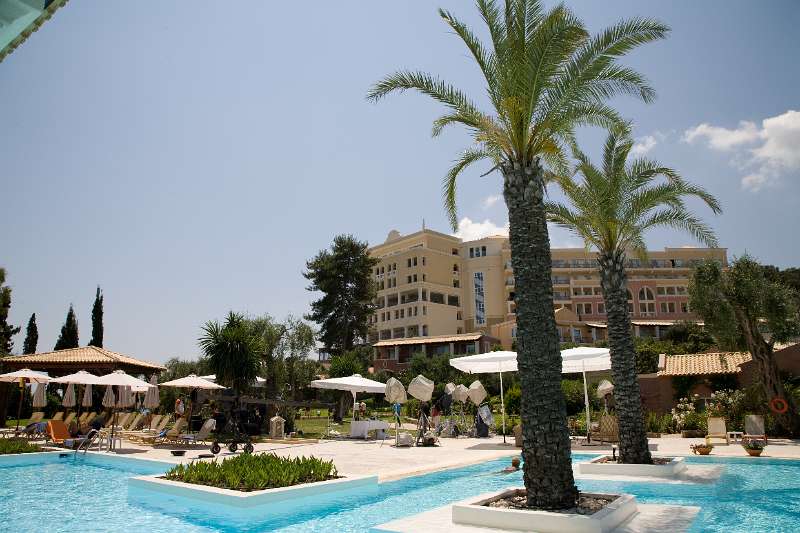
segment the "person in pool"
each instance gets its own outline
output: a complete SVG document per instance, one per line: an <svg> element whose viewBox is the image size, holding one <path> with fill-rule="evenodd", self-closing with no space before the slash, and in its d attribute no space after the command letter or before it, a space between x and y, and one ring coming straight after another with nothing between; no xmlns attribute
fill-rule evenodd
<svg viewBox="0 0 800 533"><path fill-rule="evenodd" d="M518 457L514 457L511 462L511 465L502 470L501 473L506 474L516 472L520 470L520 460Z"/></svg>

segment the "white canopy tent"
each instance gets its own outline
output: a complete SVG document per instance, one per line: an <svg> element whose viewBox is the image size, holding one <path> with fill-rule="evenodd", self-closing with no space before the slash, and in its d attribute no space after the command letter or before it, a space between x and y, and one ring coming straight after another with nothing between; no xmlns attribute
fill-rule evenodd
<svg viewBox="0 0 800 533"><path fill-rule="evenodd" d="M311 381L310 386L316 388L334 390L348 391L352 393L354 405L353 417L355 417L356 403L356 396L358 392L369 393L385 393L386 389L386 384L365 378L359 374L355 374L351 376L335 378L323 379Z"/></svg>
<svg viewBox="0 0 800 533"><path fill-rule="evenodd" d="M587 436L590 428L590 413L588 395L588 387L585 372L606 371L611 369L610 353L608 348L582 347L561 350L562 362L562 373L581 373L583 377L585 406L587 422ZM505 419L502 372L518 371L516 352L508 351L498 351L451 359L449 364L458 369L470 373L489 373L498 372L500 376L501 404L503 419L503 431L505 435Z"/></svg>

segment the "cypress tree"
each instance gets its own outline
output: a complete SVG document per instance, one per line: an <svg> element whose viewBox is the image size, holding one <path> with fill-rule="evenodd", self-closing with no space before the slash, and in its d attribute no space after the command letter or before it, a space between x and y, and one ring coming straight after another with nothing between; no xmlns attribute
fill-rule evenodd
<svg viewBox="0 0 800 533"><path fill-rule="evenodd" d="M10 354L13 347L13 336L19 332L20 328L8 324L7 320L11 304L11 288L5 285L5 269L0 268L0 356Z"/></svg>
<svg viewBox="0 0 800 533"><path fill-rule="evenodd" d="M75 348L79 346L79 341L78 324L72 304L70 307L66 317L65 324L62 326L60 335L55 345L54 350L60 350L64 349Z"/></svg>
<svg viewBox="0 0 800 533"><path fill-rule="evenodd" d="M26 335L23 347L23 354L31 354L36 353L36 350L38 342L38 330L35 313L33 313L30 318L26 330Z"/></svg>
<svg viewBox="0 0 800 533"><path fill-rule="evenodd" d="M89 345L92 346L103 347L103 337L104 333L103 322L103 296L100 287L97 287L96 296L92 310L92 336Z"/></svg>

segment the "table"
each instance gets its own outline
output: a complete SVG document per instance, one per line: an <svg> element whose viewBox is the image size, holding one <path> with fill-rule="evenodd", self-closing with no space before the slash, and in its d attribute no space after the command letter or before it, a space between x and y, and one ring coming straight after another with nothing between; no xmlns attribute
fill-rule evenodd
<svg viewBox="0 0 800 533"><path fill-rule="evenodd" d="M350 438L358 438L367 439L369 431L376 431L376 438L382 439L385 435L386 430L388 430L389 426L387 422L379 420L362 420L358 421L352 421L350 428Z"/></svg>
<svg viewBox="0 0 800 533"><path fill-rule="evenodd" d="M734 442L739 442L742 440L743 436L743 432L737 431L728 431L727 434L728 438Z"/></svg>

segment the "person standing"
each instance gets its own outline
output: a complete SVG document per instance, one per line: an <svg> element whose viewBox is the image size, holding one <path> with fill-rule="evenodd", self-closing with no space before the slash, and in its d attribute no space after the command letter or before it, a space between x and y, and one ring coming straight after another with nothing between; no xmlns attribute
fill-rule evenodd
<svg viewBox="0 0 800 533"><path fill-rule="evenodd" d="M183 401L180 396L178 397L175 402L175 417L176 421L184 416L185 409Z"/></svg>

